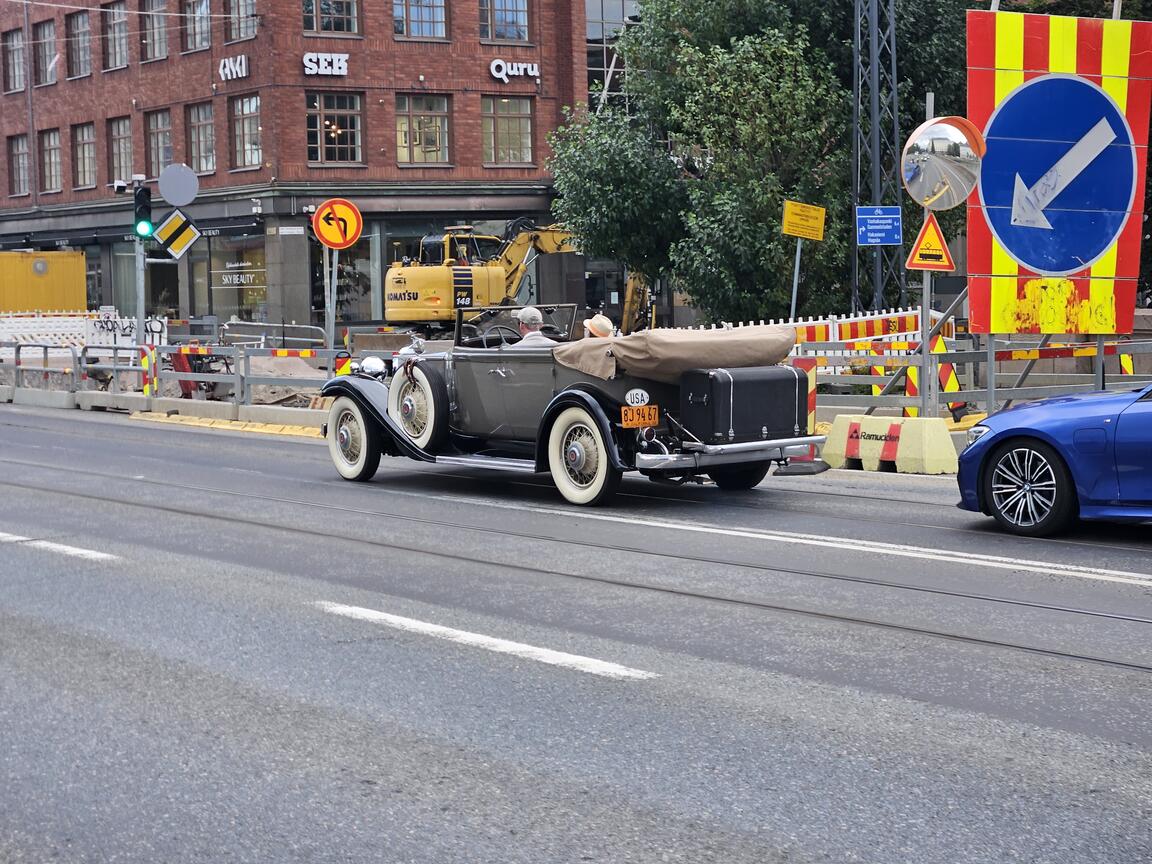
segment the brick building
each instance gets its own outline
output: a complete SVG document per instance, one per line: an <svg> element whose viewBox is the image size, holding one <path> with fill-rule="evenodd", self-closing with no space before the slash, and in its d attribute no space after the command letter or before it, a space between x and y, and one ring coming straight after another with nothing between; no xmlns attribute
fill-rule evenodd
<svg viewBox="0 0 1152 864"><path fill-rule="evenodd" d="M309 210L333 194L356 201L367 218L363 238L342 256L340 321L380 321L382 276L389 262L414 251L420 236L461 220L499 234L506 220L527 215L547 223L551 196L546 137L562 120L563 108L588 98L590 39L604 41L605 19L624 20L621 0L587 0L595 21L587 20L585 3L566 0L131 0L0 3L0 249L73 247L87 254L90 306L112 303L124 314L135 315L131 195L115 194L113 182L144 174L153 185L155 222L169 210L153 183L165 165L184 162L200 176L200 195L183 209L206 235L178 262L150 242L145 311L154 314L322 323L320 250L308 227ZM547 300L585 302L585 263L557 255L536 275Z"/></svg>

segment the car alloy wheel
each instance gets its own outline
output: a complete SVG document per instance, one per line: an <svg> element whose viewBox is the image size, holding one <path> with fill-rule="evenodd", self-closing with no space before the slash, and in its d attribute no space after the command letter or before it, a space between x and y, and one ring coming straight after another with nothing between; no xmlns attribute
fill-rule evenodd
<svg viewBox="0 0 1152 864"><path fill-rule="evenodd" d="M346 396L336 398L329 412L328 431L328 442L330 455L339 474L346 479L354 481L365 481L371 479L377 471L381 454L379 431L373 421L365 417L364 411L358 403Z"/></svg>
<svg viewBox="0 0 1152 864"><path fill-rule="evenodd" d="M548 457L550 473L557 488L565 499L574 504L594 505L607 501L619 485L621 471L612 466L605 441L600 429L587 409L573 405L560 413L550 429L548 441Z"/></svg>
<svg viewBox="0 0 1152 864"><path fill-rule="evenodd" d="M984 474L985 499L993 515L1002 526L1013 533L1031 536L1042 536L1056 532L1067 526L1075 515L1074 485L1067 469L1057 452L1047 444L1036 440L1019 439L1001 444L989 457Z"/></svg>

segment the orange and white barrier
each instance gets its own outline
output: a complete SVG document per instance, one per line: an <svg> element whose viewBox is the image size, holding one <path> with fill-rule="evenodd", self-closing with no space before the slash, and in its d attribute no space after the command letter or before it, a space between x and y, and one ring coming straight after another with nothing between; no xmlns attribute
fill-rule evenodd
<svg viewBox="0 0 1152 864"><path fill-rule="evenodd" d="M940 418L896 418L859 415L841 415L835 418L822 452L824 460L833 468L855 468L863 470L921 474L947 474L957 472L958 457L945 421Z"/></svg>

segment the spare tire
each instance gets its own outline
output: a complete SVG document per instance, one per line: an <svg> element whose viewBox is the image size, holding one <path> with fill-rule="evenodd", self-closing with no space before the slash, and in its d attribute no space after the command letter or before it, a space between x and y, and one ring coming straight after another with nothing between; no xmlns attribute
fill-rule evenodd
<svg viewBox="0 0 1152 864"><path fill-rule="evenodd" d="M443 376L439 371L425 363L417 362L400 366L391 380L389 390L388 415L401 429L413 444L424 450L435 451L445 443L448 434L449 404L447 389Z"/></svg>

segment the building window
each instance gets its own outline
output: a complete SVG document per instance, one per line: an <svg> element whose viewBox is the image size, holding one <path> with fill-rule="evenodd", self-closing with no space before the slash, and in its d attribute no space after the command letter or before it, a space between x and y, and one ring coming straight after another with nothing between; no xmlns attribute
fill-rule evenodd
<svg viewBox="0 0 1152 864"><path fill-rule="evenodd" d="M97 181L96 174L96 140L94 123L72 126L72 141L73 185L78 188L94 187Z"/></svg>
<svg viewBox="0 0 1152 864"><path fill-rule="evenodd" d="M449 100L447 96L398 95L396 99L396 122L397 162L402 163L449 163L448 127L449 123Z"/></svg>
<svg viewBox="0 0 1152 864"><path fill-rule="evenodd" d="M260 115L260 95L253 95L238 97L231 100L233 157L233 168L259 167L262 162Z"/></svg>
<svg viewBox="0 0 1152 864"><path fill-rule="evenodd" d="M128 32L125 0L119 0L101 6L104 71L128 66Z"/></svg>
<svg viewBox="0 0 1152 864"><path fill-rule="evenodd" d="M56 83L58 58L55 41L55 20L50 20L33 24L33 67L34 85L38 86Z"/></svg>
<svg viewBox="0 0 1152 864"><path fill-rule="evenodd" d="M192 170L197 173L211 173L215 171L215 142L213 105L209 102L190 106L187 110L188 153Z"/></svg>
<svg viewBox="0 0 1152 864"><path fill-rule="evenodd" d="M168 56L166 0L141 0L141 61L164 59Z"/></svg>
<svg viewBox="0 0 1152 864"><path fill-rule="evenodd" d="M532 100L528 98L510 98L486 96L482 98L482 118L483 162L491 164L530 164L533 158L532 137Z"/></svg>
<svg viewBox="0 0 1152 864"><path fill-rule="evenodd" d="M39 146L41 177L41 190L45 192L56 192L62 190L62 166L60 133L58 129L44 131L39 133Z"/></svg>
<svg viewBox="0 0 1152 864"><path fill-rule="evenodd" d="M183 4L182 27L182 50L187 51L194 51L209 48L211 43L211 28L210 5L209 0L184 0Z"/></svg>
<svg viewBox="0 0 1152 864"><path fill-rule="evenodd" d="M310 93L306 95L307 105L307 160L312 163L362 163L361 140L361 98L358 94L336 93Z"/></svg>
<svg viewBox="0 0 1152 864"><path fill-rule="evenodd" d="M83 77L91 74L91 46L90 17L88 11L71 13L66 16L65 22L67 66L67 74L69 78Z"/></svg>
<svg viewBox="0 0 1152 864"><path fill-rule="evenodd" d="M109 160L110 180L130 181L132 173L133 155L131 124L130 118L125 117L108 120Z"/></svg>
<svg viewBox="0 0 1152 864"><path fill-rule="evenodd" d="M0 51L3 55L3 88L5 92L18 91L24 89L25 81L24 35L22 30L10 30L0 35Z"/></svg>
<svg viewBox="0 0 1152 864"><path fill-rule="evenodd" d="M358 33L357 7L355 0L303 0L304 30L309 32L338 33Z"/></svg>
<svg viewBox="0 0 1152 864"><path fill-rule="evenodd" d="M528 0L480 0L480 38L485 39L520 41L528 41Z"/></svg>
<svg viewBox="0 0 1152 864"><path fill-rule="evenodd" d="M254 37L256 33L256 27L255 0L226 0L228 20L228 41L235 41Z"/></svg>
<svg viewBox="0 0 1152 864"><path fill-rule="evenodd" d="M146 172L149 177L158 177L161 171L173 161L172 153L171 118L169 109L159 110L146 114L147 144L147 153Z"/></svg>
<svg viewBox="0 0 1152 864"><path fill-rule="evenodd" d="M8 159L9 191L10 195L27 195L30 191L30 167L29 162L28 135L19 135L8 138Z"/></svg>
<svg viewBox="0 0 1152 864"><path fill-rule="evenodd" d="M445 0L393 0L394 16L394 34L414 38L446 38L446 21Z"/></svg>
<svg viewBox="0 0 1152 864"><path fill-rule="evenodd" d="M618 40L630 20L636 20L637 0L586 0L587 63L589 91L589 104L594 107L604 98L614 101L624 101L622 90L625 70L623 60L617 53Z"/></svg>

